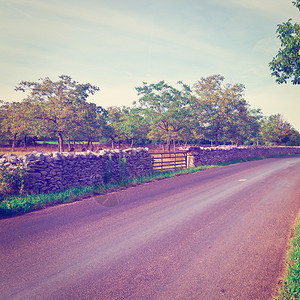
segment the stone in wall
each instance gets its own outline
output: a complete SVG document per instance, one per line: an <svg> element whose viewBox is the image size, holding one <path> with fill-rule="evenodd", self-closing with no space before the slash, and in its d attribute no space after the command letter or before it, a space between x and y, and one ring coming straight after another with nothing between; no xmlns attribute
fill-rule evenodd
<svg viewBox="0 0 300 300"><path fill-rule="evenodd" d="M149 153L148 148L130 148L132 149L127 149L123 151L123 159L125 159L125 164L126 168L125 172L127 178L131 178L146 175L150 172L152 172L152 166L151 157Z"/></svg>
<svg viewBox="0 0 300 300"><path fill-rule="evenodd" d="M26 170L30 179L30 190L33 192L51 192L64 190L70 187L85 186L100 184L104 182L115 182L125 178L129 178L147 174L152 171L151 158L147 149L139 148L137 149L129 149L124 151L118 150L103 150L98 153L89 151L85 152L45 153L37 151L32 152L23 156L17 156L13 154L0 155L0 163L6 168L13 168L18 166Z"/></svg>
<svg viewBox="0 0 300 300"><path fill-rule="evenodd" d="M145 175L152 172L152 166L151 157L147 148L134 148L123 150L102 150L97 153L89 151L85 152L57 153L45 153L37 151L19 157L13 154L0 155L0 164L6 168L12 168L21 167L27 170L30 180L30 185L31 191L38 192L49 192L60 191L72 187L92 185L118 181L127 178L131 178ZM300 147L267 147L245 146L238 147L234 146L223 146L221 147L189 147L187 157L189 167L204 165L208 165L235 160L254 157L293 153L300 153Z"/></svg>
<svg viewBox="0 0 300 300"><path fill-rule="evenodd" d="M190 147L185 149L188 153L188 167L193 167L201 165L212 165L220 163L228 162L241 159L268 156L284 154L289 154L300 153L300 147L274 147L252 146L220 146L216 147Z"/></svg>

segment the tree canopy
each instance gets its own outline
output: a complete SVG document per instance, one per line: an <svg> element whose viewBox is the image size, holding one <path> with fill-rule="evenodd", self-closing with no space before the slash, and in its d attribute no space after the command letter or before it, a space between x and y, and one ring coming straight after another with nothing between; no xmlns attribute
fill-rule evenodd
<svg viewBox="0 0 300 300"><path fill-rule="evenodd" d="M87 101L87 97L100 89L90 84L81 84L64 75L60 76L58 81L53 81L48 78L42 79L37 82L21 82L15 90L29 92L22 102L9 102L0 101L0 141L10 140L13 149L17 142L23 141L26 147L26 137L45 139L59 139L59 151L64 151L64 140L69 140L69 150L71 150L71 141L87 141L92 150L92 142L112 143L112 147L121 143L133 145L151 143L163 143L170 152L171 141L183 144L191 143L196 144L253 144L300 145L300 134L279 114L265 117L259 109L252 109L249 104L244 98L245 86L239 83L226 83L224 77L218 74L206 77L202 77L191 87L181 82L175 87L163 81L149 84L145 83L135 89L140 97L138 102L132 107L123 107L112 106L105 109Z"/></svg>
<svg viewBox="0 0 300 300"><path fill-rule="evenodd" d="M282 24L277 25L277 31L279 40L280 38L281 46L277 54L270 63L271 75L276 77L276 82L280 84L285 83L290 79L293 84L300 84L300 24L296 23L293 24L291 19ZM299 0L293 3L300 11L300 4Z"/></svg>
<svg viewBox="0 0 300 300"><path fill-rule="evenodd" d="M279 114L275 114L265 118L265 119L262 124L261 129L261 134L265 143L268 144L273 144L280 145L284 138L288 137L292 132L292 128L290 124L285 120L284 120L283 116Z"/></svg>
<svg viewBox="0 0 300 300"><path fill-rule="evenodd" d="M250 115L249 104L244 99L243 97L245 86L241 84L223 84L224 77L220 75L215 75L205 78L201 78L194 86L196 94L196 106L194 112L198 121L198 126L204 133L205 137L209 140L214 141L217 146L220 141L224 143L226 139L238 144L250 137L249 135L254 129L250 130L250 124L254 124L254 118Z"/></svg>
<svg viewBox="0 0 300 300"><path fill-rule="evenodd" d="M31 109L32 119L43 121L40 124L42 132L46 135L57 136L59 141L59 151L64 151L63 140L64 136L74 136L78 130L90 126L96 125L96 115L97 109L94 104L88 104L86 101L89 95L93 95L99 88L88 83L84 84L81 84L75 81L69 76L65 75L58 76L60 80L55 82L48 78L40 79L39 82L23 81L16 87L16 91L28 92L27 101L31 103Z"/></svg>
<svg viewBox="0 0 300 300"><path fill-rule="evenodd" d="M172 139L178 139L182 130L189 125L188 123L191 117L191 108L190 104L191 98L191 91L190 87L179 81L180 89L177 89L163 81L158 82L160 83L152 84L143 83L142 87L135 87L138 93L141 97L138 102L144 110L146 118L148 119L150 127L150 131L148 135L151 139L158 140L162 140L166 141L168 150L170 150L170 143Z"/></svg>
<svg viewBox="0 0 300 300"><path fill-rule="evenodd" d="M297 1L293 1L293 3L300 11L300 0L295 0Z"/></svg>

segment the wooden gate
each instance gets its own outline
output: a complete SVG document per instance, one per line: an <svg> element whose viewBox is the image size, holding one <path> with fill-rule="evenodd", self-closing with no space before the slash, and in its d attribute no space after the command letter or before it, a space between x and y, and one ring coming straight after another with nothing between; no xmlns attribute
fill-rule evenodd
<svg viewBox="0 0 300 300"><path fill-rule="evenodd" d="M177 152L160 152L150 153L152 160L153 169L162 171L173 170L183 168L187 168L187 152L181 151Z"/></svg>

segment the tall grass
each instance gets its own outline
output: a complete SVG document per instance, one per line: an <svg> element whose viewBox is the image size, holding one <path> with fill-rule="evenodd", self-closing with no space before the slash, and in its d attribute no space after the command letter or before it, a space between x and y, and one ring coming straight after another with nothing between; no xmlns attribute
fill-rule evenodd
<svg viewBox="0 0 300 300"><path fill-rule="evenodd" d="M300 299L300 216L299 214L295 227L294 236L290 242L290 248L287 255L287 261L286 272L282 280L282 285L279 291L279 295L274 299L281 300L296 299Z"/></svg>

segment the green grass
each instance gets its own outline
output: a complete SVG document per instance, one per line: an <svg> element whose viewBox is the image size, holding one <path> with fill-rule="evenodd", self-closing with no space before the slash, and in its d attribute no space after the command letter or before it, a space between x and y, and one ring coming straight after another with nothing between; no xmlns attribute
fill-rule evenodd
<svg viewBox="0 0 300 300"><path fill-rule="evenodd" d="M255 158L243 159L226 163L221 163L217 165L198 166L198 167L186 169L181 169L173 171L157 172L142 177L127 179L120 182L106 184L95 186L91 186L72 188L61 192L42 194L33 194L25 196L12 196L0 203L0 217L4 218L22 214L32 211L45 208L49 206L81 200L95 195L99 195L118 190L127 187L133 186L144 183L173 177L175 176L197 172L205 169L228 165L248 161L262 159L265 157L257 157ZM287 264L285 276L282 280L282 286L278 293L280 295L273 299L279 300L300 299L300 214L296 223L294 236L290 243L290 248L287 257Z"/></svg>
<svg viewBox="0 0 300 300"><path fill-rule="evenodd" d="M36 141L37 144L45 144L54 145L58 145L58 141ZM86 141L79 141L81 142L76 142L76 145L80 145L85 144L88 142ZM99 142L93 142L94 145L98 144L102 144Z"/></svg>
<svg viewBox="0 0 300 300"><path fill-rule="evenodd" d="M300 216L299 214L295 227L294 236L290 242L290 248L287 255L287 261L286 272L283 278L281 287L279 291L279 296L273 299L281 300L300 299Z"/></svg>
<svg viewBox="0 0 300 300"><path fill-rule="evenodd" d="M58 141L36 141L37 144L45 144L54 145L58 145Z"/></svg>
<svg viewBox="0 0 300 300"><path fill-rule="evenodd" d="M49 206L76 201L95 195L103 194L120 189L125 187L129 187L144 183L185 174L197 172L205 169L229 165L247 161L262 159L266 157L257 157L255 158L243 159L215 165L208 165L185 169L179 169L174 171L154 172L146 176L122 180L120 182L104 184L100 185L71 188L61 192L41 194L33 194L21 196L11 196L0 202L0 218L3 218L18 215L32 211L45 208Z"/></svg>
<svg viewBox="0 0 300 300"><path fill-rule="evenodd" d="M135 178L126 179L122 181L118 182L93 186L77 187L70 188L65 191L41 194L33 194L21 196L10 196L0 203L0 217L5 218L44 208L57 204L68 203L90 197L94 195L99 195L118 190L125 187L129 187L144 183L185 174L196 172L217 166L209 165L211 166L201 166L193 168L162 172L154 172L148 175Z"/></svg>

